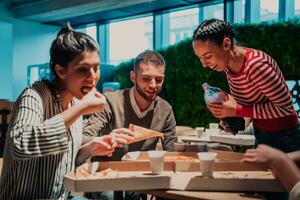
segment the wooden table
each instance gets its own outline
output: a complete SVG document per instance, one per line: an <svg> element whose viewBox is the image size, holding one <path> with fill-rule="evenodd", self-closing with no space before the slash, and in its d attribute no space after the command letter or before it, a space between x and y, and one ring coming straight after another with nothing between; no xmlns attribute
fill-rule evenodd
<svg viewBox="0 0 300 200"><path fill-rule="evenodd" d="M262 194L254 193L246 193L226 192L214 192L194 191L189 191L169 190L150 190L146 191L135 191L142 194L149 194L154 196L166 198L170 199L174 199L195 200L253 200L264 199L264 197Z"/></svg>

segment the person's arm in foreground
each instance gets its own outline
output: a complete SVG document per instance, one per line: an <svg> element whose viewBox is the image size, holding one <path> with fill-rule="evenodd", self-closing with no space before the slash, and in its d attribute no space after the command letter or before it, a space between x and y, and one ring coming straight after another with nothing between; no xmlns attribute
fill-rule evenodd
<svg viewBox="0 0 300 200"><path fill-rule="evenodd" d="M297 164L298 168L300 167L300 151L296 151L288 153L287 152L287 156L291 159Z"/></svg>
<svg viewBox="0 0 300 200"><path fill-rule="evenodd" d="M274 171L275 171L276 175L288 192L289 191L290 191L299 180L300 182L300 173L298 168L294 162L284 153L274 148L270 147L266 145L260 145L255 149L251 149L247 150L243 157L242 162L255 163L261 165Z"/></svg>

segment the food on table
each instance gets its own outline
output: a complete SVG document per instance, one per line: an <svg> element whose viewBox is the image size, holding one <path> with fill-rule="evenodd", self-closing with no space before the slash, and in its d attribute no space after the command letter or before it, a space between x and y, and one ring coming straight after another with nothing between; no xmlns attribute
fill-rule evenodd
<svg viewBox="0 0 300 200"><path fill-rule="evenodd" d="M168 156L164 157L164 161L170 162L181 161L185 161L196 162L199 160L197 159L192 157L180 155L178 156Z"/></svg>
<svg viewBox="0 0 300 200"><path fill-rule="evenodd" d="M131 124L129 126L129 130L131 130L133 132L134 136L135 139L131 142L129 143L134 143L140 141L155 137L159 137L163 139L164 138L163 133L152 130L135 125Z"/></svg>
<svg viewBox="0 0 300 200"><path fill-rule="evenodd" d="M114 178L118 177L118 171L113 170L110 168L100 171L92 173L89 173L87 169L82 165L78 167L77 167L74 174L76 178L85 178L89 179L100 178Z"/></svg>

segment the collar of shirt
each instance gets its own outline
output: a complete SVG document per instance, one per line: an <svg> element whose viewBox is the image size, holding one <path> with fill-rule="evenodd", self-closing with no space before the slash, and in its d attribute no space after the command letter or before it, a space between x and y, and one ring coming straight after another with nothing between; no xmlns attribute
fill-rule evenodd
<svg viewBox="0 0 300 200"><path fill-rule="evenodd" d="M154 102L155 100L151 102L150 106L144 111L141 111L137 104L135 99L134 96L134 88L131 88L130 91L130 101L133 109L135 113L138 117L138 118L142 119L141 118L145 117L148 112L154 109Z"/></svg>

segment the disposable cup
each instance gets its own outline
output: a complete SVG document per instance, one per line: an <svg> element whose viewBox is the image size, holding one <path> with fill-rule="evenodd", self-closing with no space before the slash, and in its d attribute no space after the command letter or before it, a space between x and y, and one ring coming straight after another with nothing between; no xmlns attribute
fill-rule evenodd
<svg viewBox="0 0 300 200"><path fill-rule="evenodd" d="M206 128L202 127L196 127L195 129L197 137L199 137L199 138L203 136L204 130Z"/></svg>
<svg viewBox="0 0 300 200"><path fill-rule="evenodd" d="M148 151L148 155L149 157L151 170L152 174L161 174L162 170L163 172L164 164L164 157L166 153L166 151Z"/></svg>
<svg viewBox="0 0 300 200"><path fill-rule="evenodd" d="M197 153L198 157L200 161L200 167L202 174L202 176L207 177L212 177L213 175L214 165L217 154L218 153L212 152L199 152L201 153Z"/></svg>

